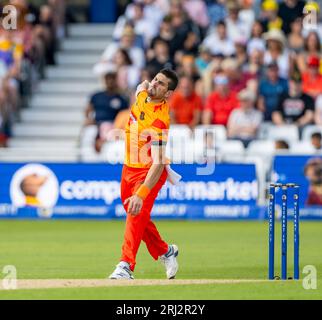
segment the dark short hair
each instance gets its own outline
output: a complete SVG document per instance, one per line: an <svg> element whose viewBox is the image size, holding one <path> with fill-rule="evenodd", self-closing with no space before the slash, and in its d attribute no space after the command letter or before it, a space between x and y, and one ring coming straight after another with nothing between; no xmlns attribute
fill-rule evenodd
<svg viewBox="0 0 322 320"><path fill-rule="evenodd" d="M321 140L322 139L322 135L321 132L314 132L313 134L312 132L311 138L316 138Z"/></svg>
<svg viewBox="0 0 322 320"><path fill-rule="evenodd" d="M170 90L175 90L178 84L178 76L177 76L176 72L171 69L166 68L159 71L159 73L160 73L167 77L170 81L168 88Z"/></svg>

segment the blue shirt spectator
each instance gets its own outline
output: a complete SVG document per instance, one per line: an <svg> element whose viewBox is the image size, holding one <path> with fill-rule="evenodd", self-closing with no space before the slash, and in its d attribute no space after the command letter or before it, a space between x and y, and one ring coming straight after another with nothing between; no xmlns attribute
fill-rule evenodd
<svg viewBox="0 0 322 320"><path fill-rule="evenodd" d="M264 113L264 121L272 121L272 112L275 111L278 106L279 100L282 95L288 92L288 81L278 76L278 65L274 62L267 66L266 77L260 81L259 87L260 103L260 108Z"/></svg>
<svg viewBox="0 0 322 320"><path fill-rule="evenodd" d="M89 105L86 110L87 125L92 124L100 124L103 122L113 122L115 119L119 111L124 110L128 108L128 102L125 97L118 93L116 81L116 73L109 72L105 77L106 88L105 91L94 93L90 99Z"/></svg>

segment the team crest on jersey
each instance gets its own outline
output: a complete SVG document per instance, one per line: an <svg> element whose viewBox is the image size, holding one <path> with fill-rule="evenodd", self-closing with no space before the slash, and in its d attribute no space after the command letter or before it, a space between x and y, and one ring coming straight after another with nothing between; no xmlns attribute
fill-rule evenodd
<svg viewBox="0 0 322 320"><path fill-rule="evenodd" d="M142 111L140 114L140 120L142 120L142 122L145 118L145 113Z"/></svg>

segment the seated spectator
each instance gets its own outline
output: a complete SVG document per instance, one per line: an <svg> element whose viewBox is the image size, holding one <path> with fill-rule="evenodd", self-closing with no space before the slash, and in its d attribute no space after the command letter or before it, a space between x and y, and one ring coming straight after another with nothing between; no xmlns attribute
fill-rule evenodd
<svg viewBox="0 0 322 320"><path fill-rule="evenodd" d="M198 73L202 76L205 71L209 65L212 59L212 54L211 56L210 50L202 46L200 46L199 51L199 53L196 59L195 58L195 63Z"/></svg>
<svg viewBox="0 0 322 320"><path fill-rule="evenodd" d="M187 13L190 19L197 25L202 28L207 28L209 24L209 18L207 12L207 8L205 2L202 0L196 0L192 1L184 1L183 3L183 7L184 9Z"/></svg>
<svg viewBox="0 0 322 320"><path fill-rule="evenodd" d="M119 42L113 42L109 44L103 53L100 61L94 66L93 70L96 75L102 75L105 73L106 65L110 64L113 60L117 50L121 48L127 50L132 61L133 61L134 65L141 69L145 66L145 60L144 51L140 48L136 46L134 42L135 40L135 33L132 27L128 26L124 30L121 38Z"/></svg>
<svg viewBox="0 0 322 320"><path fill-rule="evenodd" d="M175 31L172 25L172 18L169 14L168 16L165 16L162 22L160 27L159 34L155 37L152 39L150 47L148 51L147 52L147 59L150 60L154 58L154 51L155 43L160 39L168 43L169 49L169 53L171 57L174 57L177 46L175 36Z"/></svg>
<svg viewBox="0 0 322 320"><path fill-rule="evenodd" d="M251 35L249 40L247 43L247 52L249 56L254 50L265 51L265 42L262 37L264 29L260 21L258 20L254 22L254 23L251 30Z"/></svg>
<svg viewBox="0 0 322 320"><path fill-rule="evenodd" d="M202 118L202 123L206 125L209 124L214 124L227 125L228 120L229 116L233 109L237 108L238 102L236 92L229 90L229 81L227 77L223 74L217 74L214 79L215 86L215 90L209 95L206 101L205 108Z"/></svg>
<svg viewBox="0 0 322 320"><path fill-rule="evenodd" d="M226 19L227 30L227 34L229 38L233 41L235 41L238 39L244 39L244 41L248 41L251 31L251 24L248 23L240 18L239 14L240 10L240 8L239 4L235 1L234 1L227 2L228 15Z"/></svg>
<svg viewBox="0 0 322 320"><path fill-rule="evenodd" d="M262 3L262 9L259 18L262 24L264 31L266 32L274 29L281 30L283 24L283 20L278 16L278 12L279 6L277 1L275 0L264 0Z"/></svg>
<svg viewBox="0 0 322 320"><path fill-rule="evenodd" d="M184 76L180 78L178 88L173 94L169 102L170 108L171 124L184 124L189 125L192 129L199 124L202 107L202 101L201 97L196 94L193 81L189 76Z"/></svg>
<svg viewBox="0 0 322 320"><path fill-rule="evenodd" d="M316 100L315 102L315 106L314 121L316 125L322 125L322 95L319 95Z"/></svg>
<svg viewBox="0 0 322 320"><path fill-rule="evenodd" d="M196 66L195 59L193 55L183 55L183 56L179 65L177 65L177 69L176 70L178 73L179 74L185 75L191 78L196 84L200 78L200 74L199 74Z"/></svg>
<svg viewBox="0 0 322 320"><path fill-rule="evenodd" d="M170 56L168 43L161 39L158 39L154 44L154 56L151 60L147 61L147 67L151 72L154 76L158 71L164 68L174 68L174 63L171 57Z"/></svg>
<svg viewBox="0 0 322 320"><path fill-rule="evenodd" d="M266 77L261 80L259 86L259 97L258 106L260 110L264 113L264 121L272 121L272 112L277 108L281 95L288 93L288 84L287 80L280 78L278 74L278 67L277 63L273 62L267 66Z"/></svg>
<svg viewBox="0 0 322 320"><path fill-rule="evenodd" d="M241 68L238 65L238 63L236 59L231 58L227 58L222 62L221 67L223 71L228 78L229 82L229 87L231 91L239 92L243 89L246 88L247 84L250 79L255 78L250 73L242 72Z"/></svg>
<svg viewBox="0 0 322 320"><path fill-rule="evenodd" d="M296 64L298 68L301 73L306 72L308 68L308 63L309 57L313 56L317 56L321 60L322 56L321 51L321 42L318 33L314 31L310 31L305 39L304 47L304 51L298 54L296 60ZM322 74L322 65L321 63L320 73Z"/></svg>
<svg viewBox="0 0 322 320"><path fill-rule="evenodd" d="M117 75L115 71L111 70L105 76L105 84L106 86L105 91L94 93L91 98L88 106L85 112L86 118L85 125L89 125L94 124L100 125L105 122L113 123L119 111L123 110L128 108L128 102L123 96L119 94L117 84Z"/></svg>
<svg viewBox="0 0 322 320"><path fill-rule="evenodd" d="M277 125L290 124L294 124L298 125L300 129L309 124L313 123L314 111L314 100L308 95L302 92L300 79L295 79L291 78L289 81L289 88L288 93L281 96L277 109L273 112L272 117L273 122Z"/></svg>
<svg viewBox="0 0 322 320"><path fill-rule="evenodd" d="M243 39L236 39L234 43L235 45L235 59L237 60L238 66L239 68L243 69L247 63L248 61L247 46L247 42Z"/></svg>
<svg viewBox="0 0 322 320"><path fill-rule="evenodd" d="M117 75L117 82L119 89L121 89L124 94L130 94L131 90L134 91L139 82L140 74L140 70L133 64L131 59L128 53L125 49L119 49L116 53L114 57L113 61L117 70L118 70Z"/></svg>
<svg viewBox="0 0 322 320"><path fill-rule="evenodd" d="M288 35L290 32L290 26L292 22L298 18L303 16L303 10L305 5L305 1L299 0L285 0L279 5L278 16L282 19L283 23L282 28L285 34Z"/></svg>
<svg viewBox="0 0 322 320"><path fill-rule="evenodd" d="M226 0L216 0L212 1L207 1L208 3L208 10L207 8L209 18L210 20L210 27L216 26L219 22L224 20L226 18L227 14L227 9L225 5Z"/></svg>
<svg viewBox="0 0 322 320"><path fill-rule="evenodd" d="M235 52L234 42L228 37L227 32L226 24L223 20L217 24L217 25L215 29L205 38L203 42L203 46L208 49L209 49L212 55L220 55L227 56L227 57L232 55L236 53Z"/></svg>
<svg viewBox="0 0 322 320"><path fill-rule="evenodd" d="M275 143L275 149L276 151L283 150L289 150L289 144L284 140L276 140Z"/></svg>
<svg viewBox="0 0 322 320"><path fill-rule="evenodd" d="M267 44L267 50L264 55L264 64L266 65L274 61L276 61L278 65L279 69L279 76L285 79L289 78L289 56L288 51L286 48L286 39L282 31L274 29L264 34L264 38Z"/></svg>
<svg viewBox="0 0 322 320"><path fill-rule="evenodd" d="M304 46L305 40L302 34L302 22L303 24L302 18L296 18L291 24L291 31L287 38L288 40L288 46L290 50L297 54L303 51L304 50Z"/></svg>
<svg viewBox="0 0 322 320"><path fill-rule="evenodd" d="M231 139L237 139L242 141L245 147L247 147L250 141L254 140L256 137L258 129L262 121L263 116L261 112L255 109L256 96L253 91L247 89L243 89L238 95L240 107L232 111L229 117L227 127L227 136Z"/></svg>
<svg viewBox="0 0 322 320"><path fill-rule="evenodd" d="M318 56L312 56L308 58L308 70L302 74L302 88L303 92L309 95L314 99L319 95L322 94L322 76L319 72L320 64L320 60Z"/></svg>
<svg viewBox="0 0 322 320"><path fill-rule="evenodd" d="M131 13L126 14L119 17L116 23L113 34L113 38L116 40L120 39L125 28L126 28L127 24L131 23L134 27L135 34L143 40L143 48L148 48L152 39L157 35L159 25L144 16L144 3L134 2L131 5Z"/></svg>
<svg viewBox="0 0 322 320"><path fill-rule="evenodd" d="M311 143L314 148L318 151L321 151L322 145L322 136L321 132L314 132L311 136Z"/></svg>

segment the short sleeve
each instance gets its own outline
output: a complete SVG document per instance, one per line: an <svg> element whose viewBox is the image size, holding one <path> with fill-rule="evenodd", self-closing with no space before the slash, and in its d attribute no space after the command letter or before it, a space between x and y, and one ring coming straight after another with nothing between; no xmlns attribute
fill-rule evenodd
<svg viewBox="0 0 322 320"><path fill-rule="evenodd" d="M151 140L152 145L157 145L159 146L166 145L168 138L169 125L169 121L164 119L160 119L158 118L153 121L151 128L152 129Z"/></svg>

